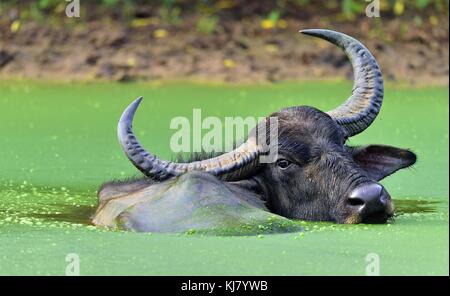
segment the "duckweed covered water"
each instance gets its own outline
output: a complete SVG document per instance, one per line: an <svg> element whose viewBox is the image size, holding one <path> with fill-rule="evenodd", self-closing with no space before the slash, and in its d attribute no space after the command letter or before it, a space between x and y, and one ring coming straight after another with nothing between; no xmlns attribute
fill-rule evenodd
<svg viewBox="0 0 450 296"><path fill-rule="evenodd" d="M125 106L140 94L146 97L136 116L135 129L143 144L162 157L171 158L169 140L174 131L169 129L170 120L176 116L192 117L192 108L201 108L203 116L264 116L286 106L311 105L327 111L346 99L352 84L345 82L290 83L259 86L234 86L187 84L76 84L15 82L0 82L1 153L0 162L0 274L65 274L67 253L77 253L81 261L81 274L296 274L300 275L321 274L364 275L367 266L366 257L369 253L379 254L381 274L448 274L448 88L407 88L397 85L388 85L381 114L367 131L351 140L351 144L386 144L413 149L420 158L415 167L391 176L383 182L393 197L397 207L397 215L394 221L386 225L338 225L330 223L298 222L305 231L277 235L263 234L252 236L220 236L202 235L194 231L182 234L143 234L98 229L89 223L96 206L96 189L104 181L138 174L117 145L115 132L117 120Z"/></svg>

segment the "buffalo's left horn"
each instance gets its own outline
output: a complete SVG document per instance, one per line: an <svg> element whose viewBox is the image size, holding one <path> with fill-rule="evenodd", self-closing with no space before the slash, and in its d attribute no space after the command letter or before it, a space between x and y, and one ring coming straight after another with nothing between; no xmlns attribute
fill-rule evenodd
<svg viewBox="0 0 450 296"><path fill-rule="evenodd" d="M132 129L132 123L135 112L143 97L139 97L126 108L119 121L117 131L120 144L125 153L131 162L142 172L151 179L158 180L162 180L191 171L202 171L210 173L228 181L236 180L257 168L258 163L258 159L261 149L256 143L255 137L249 137L247 141L234 150L213 158L189 163L177 163L160 159L156 156L143 148L137 139Z"/></svg>
<svg viewBox="0 0 450 296"><path fill-rule="evenodd" d="M346 101L334 110L327 112L339 125L343 127L347 137L355 135L365 130L375 119L380 110L383 99L384 91L382 74L374 57L365 46L355 39L344 34L329 30L317 29L300 30L301 33L321 38L330 42L343 49L352 63L354 75L354 82L352 94Z"/></svg>

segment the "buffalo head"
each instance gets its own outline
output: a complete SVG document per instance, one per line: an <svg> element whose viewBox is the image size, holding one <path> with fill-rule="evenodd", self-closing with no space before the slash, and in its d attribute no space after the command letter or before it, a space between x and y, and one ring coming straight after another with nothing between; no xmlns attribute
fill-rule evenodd
<svg viewBox="0 0 450 296"><path fill-rule="evenodd" d="M361 147L350 147L346 145L348 138L360 133L370 126L380 111L384 94L382 74L376 61L370 52L358 41L346 35L333 31L312 29L301 32L324 39L340 47L348 56L353 66L354 76L354 85L352 95L341 105L332 111L324 112L312 107L304 106L286 108L270 115L278 119L278 157L273 163L260 163L259 157L264 151L251 135L247 141L234 150L215 157L202 160L181 163L162 160L141 146L131 128L134 114L141 100L137 99L125 110L118 124L118 135L120 144L131 162L152 182L160 183L194 171L208 173L227 183L237 186L257 195L271 212L289 218L312 220L334 221L340 223L384 223L394 214L394 208L390 195L379 181L398 170L413 165L416 160L415 154L407 150L381 145L372 145Z"/></svg>

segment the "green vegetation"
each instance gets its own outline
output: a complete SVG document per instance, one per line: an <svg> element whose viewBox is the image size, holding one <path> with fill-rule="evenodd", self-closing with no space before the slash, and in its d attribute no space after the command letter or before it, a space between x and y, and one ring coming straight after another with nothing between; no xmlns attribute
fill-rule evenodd
<svg viewBox="0 0 450 296"><path fill-rule="evenodd" d="M229 18L232 12L241 12L233 15L241 15L245 17L258 15L264 17L276 13L282 17L298 15L300 11L305 10L309 12L320 11L325 16L330 14L336 16L340 14L350 18L363 14L368 3L363 0L322 0L318 1L304 0L279 0L275 1L263 0L254 0L246 1L246 5L240 5L241 1L231 0L158 0L154 1L132 0L96 0L83 3L82 8L88 13L93 7L98 8L97 12L109 13L126 18L139 17L158 16L169 23L175 23L181 14L204 13L213 13L219 16ZM449 0L380 0L380 10L388 16L405 14L414 15L418 13L443 13L448 14ZM36 1L4 0L0 5L0 11L14 7L19 7L24 16L35 18L63 10L67 2L59 0L40 0ZM148 15L139 15L143 10L148 10Z"/></svg>
<svg viewBox="0 0 450 296"><path fill-rule="evenodd" d="M118 22L132 28L143 27L150 27L156 29L155 38L165 38L168 34L168 29L179 29L187 26L192 27L191 19L195 22L192 32L207 35L225 31L228 23L255 21L261 24L261 29L268 30L281 30L287 28L289 20L311 22L317 23L315 16L320 15L320 22L321 26L333 27L335 23L348 23L366 18L366 8L369 3L363 0L323 0L319 1L303 0L287 0L267 1L253 0L245 1L245 5L236 0L161 0L155 1L131 0L104 0L80 1L80 19L67 18L64 13L68 2L61 0L45 0L31 1L8 0L0 2L0 25L9 26L12 33L16 33L26 22L36 22L41 25L60 26L85 26L88 21ZM384 20L402 19L404 23L400 26L400 36L404 36L407 32L416 29L429 31L430 27L448 28L448 20L449 0L380 0L380 14ZM382 40L388 40L380 18L370 18L370 24L369 35L376 36Z"/></svg>
<svg viewBox="0 0 450 296"><path fill-rule="evenodd" d="M381 274L448 274L449 227L448 210L449 145L448 130L449 107L448 88L407 88L400 85L387 85L385 99L380 116L366 132L351 139L350 144L385 144L414 149L420 159L415 168L397 173L383 181L397 203L398 215L393 223L386 225L337 225L330 223L298 222L305 231L278 235L241 236L237 237L204 235L193 229L183 234L141 234L98 229L88 224L96 204L95 191L103 181L139 174L119 149L115 132L117 120L126 105L140 94L145 98L135 120L135 130L145 146L163 158L170 158L169 141L173 132L169 128L170 119L176 116L192 117L192 108L202 108L202 116L264 116L283 107L304 104L327 110L342 102L352 88L349 82L284 83L269 85L229 86L179 83L175 84L114 84L110 83L74 84L14 81L2 81L0 85L0 131L2 138L0 168L0 274L64 274L67 253L77 253L81 260L81 274L289 274L345 274L364 275L367 253L376 253L380 256Z"/></svg>

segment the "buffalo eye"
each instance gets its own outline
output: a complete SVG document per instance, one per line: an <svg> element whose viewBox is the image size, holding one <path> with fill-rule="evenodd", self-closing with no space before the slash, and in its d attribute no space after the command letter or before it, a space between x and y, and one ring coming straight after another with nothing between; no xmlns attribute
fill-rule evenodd
<svg viewBox="0 0 450 296"><path fill-rule="evenodd" d="M292 163L288 160L284 159L281 159L277 160L277 166L281 169L287 169Z"/></svg>

